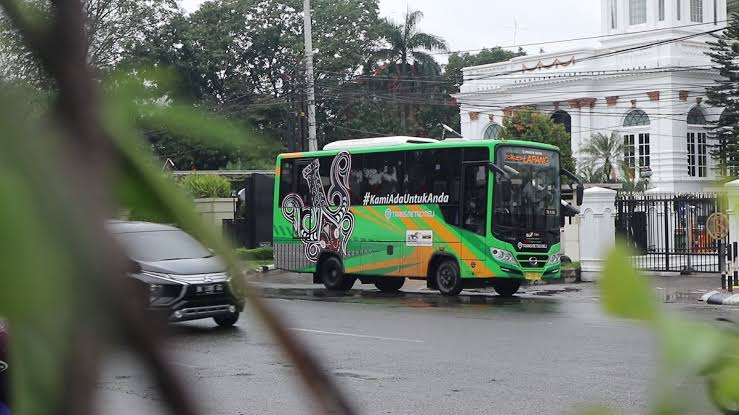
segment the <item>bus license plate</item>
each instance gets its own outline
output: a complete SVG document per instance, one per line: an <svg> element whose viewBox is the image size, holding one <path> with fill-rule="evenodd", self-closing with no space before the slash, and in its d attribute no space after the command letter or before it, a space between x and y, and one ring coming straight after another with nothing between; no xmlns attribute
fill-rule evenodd
<svg viewBox="0 0 739 415"><path fill-rule="evenodd" d="M542 274L540 273L527 272L529 273L525 273L525 279L528 280L541 280L542 278Z"/></svg>

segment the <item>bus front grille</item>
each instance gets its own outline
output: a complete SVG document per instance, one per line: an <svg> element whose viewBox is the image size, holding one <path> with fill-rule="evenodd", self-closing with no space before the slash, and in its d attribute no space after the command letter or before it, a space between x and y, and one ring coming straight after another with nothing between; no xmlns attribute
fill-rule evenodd
<svg viewBox="0 0 739 415"><path fill-rule="evenodd" d="M544 268L548 260L549 259L547 255L517 255L517 259L520 264L523 268Z"/></svg>

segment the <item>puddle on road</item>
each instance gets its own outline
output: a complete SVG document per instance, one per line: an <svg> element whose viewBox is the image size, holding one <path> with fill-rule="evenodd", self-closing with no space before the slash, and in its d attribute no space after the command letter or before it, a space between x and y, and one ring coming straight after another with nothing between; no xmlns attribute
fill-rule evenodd
<svg viewBox="0 0 739 415"><path fill-rule="evenodd" d="M376 304L389 307L426 308L440 308L481 309L501 309L531 313L550 313L559 311L559 302L554 299L544 298L547 294L541 294L534 297L528 296L531 292L527 293L523 296L515 296L511 298L505 298L495 295L484 294L479 292L465 293L456 297L446 297L434 292L424 293L413 292L387 293L382 293L378 291L358 290L353 290L346 292L337 292L329 291L323 288L308 289L302 288L266 288L261 291L266 298L278 298L282 299L367 304ZM558 290L553 293L562 292L564 290Z"/></svg>

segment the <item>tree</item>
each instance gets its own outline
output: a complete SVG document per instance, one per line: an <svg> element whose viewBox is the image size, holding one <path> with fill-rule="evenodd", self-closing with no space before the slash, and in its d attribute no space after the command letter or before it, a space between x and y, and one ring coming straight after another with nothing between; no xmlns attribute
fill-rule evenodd
<svg viewBox="0 0 739 415"><path fill-rule="evenodd" d="M94 72L106 72L115 67L128 47L147 32L161 25L180 11L176 0L82 0L81 5L85 28L87 62ZM12 25L6 15L0 14L0 69L0 79L26 81L37 86L46 87L51 86L39 63L28 50L23 42L19 33ZM42 16L48 13L50 2L42 0L28 0L26 5L29 10L33 10L33 15Z"/></svg>
<svg viewBox="0 0 739 415"><path fill-rule="evenodd" d="M590 178L602 183L618 183L618 169L623 158L623 141L618 132L615 131L608 135L601 133L594 134L587 143L580 148L581 157L580 161L584 169L590 173Z"/></svg>
<svg viewBox="0 0 739 415"><path fill-rule="evenodd" d="M371 69L379 63L376 73L392 79L387 83L392 91L398 95L398 107L400 111L400 128L402 133L408 133L410 123L411 127L415 127L415 112L417 101L409 97L409 92L414 90L414 79L420 76L438 76L442 73L440 66L429 52L448 50L446 42L441 38L435 35L418 31L418 26L424 14L420 11L413 11L407 10L402 23L385 20L382 35L386 45L373 53L371 62L367 69Z"/></svg>
<svg viewBox="0 0 739 415"><path fill-rule="evenodd" d="M503 130L500 137L503 139L509 139L539 142L554 145L560 149L561 161L562 167L570 171L575 171L575 162L572 157L570 136L566 131L563 125L555 123L549 116L542 114L531 109L520 109L515 111L509 116L505 117L503 124Z"/></svg>
<svg viewBox="0 0 739 415"><path fill-rule="evenodd" d="M723 108L724 112L718 121L712 123L710 135L717 143L711 152L711 156L716 160L720 174L731 177L739 177L739 116L739 102L737 94L739 90L739 66L737 62L739 58L739 16L735 11L730 17L727 28L722 34L716 36L716 42L709 42L711 51L706 53L715 65L719 72L720 78L715 81L714 85L706 89L707 104L716 107Z"/></svg>
<svg viewBox="0 0 739 415"><path fill-rule="evenodd" d="M205 3L189 16L180 15L136 44L129 54L126 63L131 65L165 68L175 73L180 81L162 95L180 102L191 102L197 106L250 124L262 134L273 137L285 148L301 134L300 125L305 125L305 87L302 6L301 0L216 0ZM358 86L350 78L367 62L380 30L377 0L313 0L315 62L316 74L318 135L321 142L333 141L342 135L335 127L351 120L354 109L347 101L344 93L338 94L344 88L352 90ZM210 163L205 159L194 164ZM271 153L263 156L272 158Z"/></svg>

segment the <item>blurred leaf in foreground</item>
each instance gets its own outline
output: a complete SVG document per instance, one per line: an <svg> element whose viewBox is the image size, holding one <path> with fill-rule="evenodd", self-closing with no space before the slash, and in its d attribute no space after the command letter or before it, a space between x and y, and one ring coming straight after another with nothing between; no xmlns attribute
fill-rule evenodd
<svg viewBox="0 0 739 415"><path fill-rule="evenodd" d="M620 243L608 256L600 283L601 295L603 305L608 312L616 316L629 319L651 321L658 317L657 301L653 293L653 289L647 279L637 273L630 262L631 252Z"/></svg>

